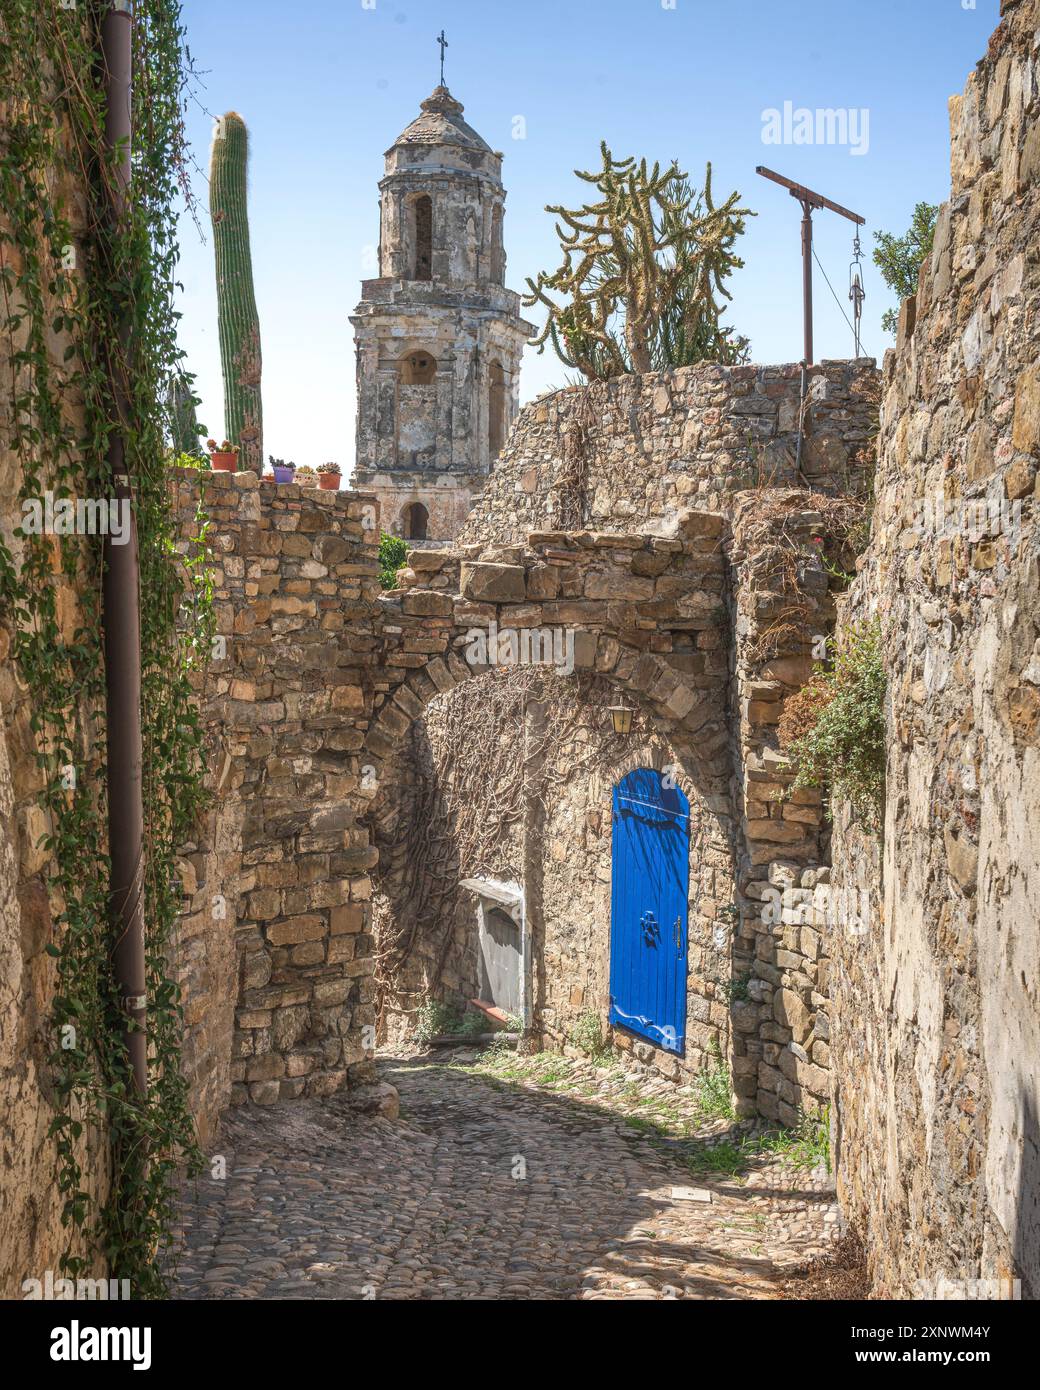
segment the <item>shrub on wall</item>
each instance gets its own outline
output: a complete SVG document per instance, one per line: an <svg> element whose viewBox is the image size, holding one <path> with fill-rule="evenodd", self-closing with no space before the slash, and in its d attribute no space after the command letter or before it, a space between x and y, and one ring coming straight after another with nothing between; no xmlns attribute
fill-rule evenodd
<svg viewBox="0 0 1040 1390"><path fill-rule="evenodd" d="M407 542L385 532L381 534L379 549L380 585L384 589L393 589L396 585L396 573L405 564L407 555Z"/></svg>
<svg viewBox="0 0 1040 1390"><path fill-rule="evenodd" d="M795 786L823 786L829 788L831 799L848 799L857 817L871 830L879 830L883 821L886 747L884 706L886 687L879 623L854 626L845 636L830 668L818 667L810 681L786 702L779 729L780 744L798 765Z"/></svg>

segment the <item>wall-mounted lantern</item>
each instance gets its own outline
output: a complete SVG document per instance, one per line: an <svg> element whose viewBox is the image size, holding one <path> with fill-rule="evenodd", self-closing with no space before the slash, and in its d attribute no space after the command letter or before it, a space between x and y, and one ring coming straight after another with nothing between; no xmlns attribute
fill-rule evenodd
<svg viewBox="0 0 1040 1390"><path fill-rule="evenodd" d="M633 712L632 708L620 705L607 707L612 719L614 734L623 735L631 732Z"/></svg>

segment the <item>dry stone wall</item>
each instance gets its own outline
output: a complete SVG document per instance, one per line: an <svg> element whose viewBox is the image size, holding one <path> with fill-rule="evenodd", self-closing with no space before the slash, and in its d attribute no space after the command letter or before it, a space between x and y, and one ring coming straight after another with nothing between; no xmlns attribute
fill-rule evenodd
<svg viewBox="0 0 1040 1390"><path fill-rule="evenodd" d="M808 370L804 413L801 408L801 373L799 365L726 367L709 364L563 389L525 406L459 538L461 543L516 543L538 529L666 530L682 509L729 511L732 497L745 488L796 486L837 494L857 493L872 465L879 378L873 361L820 362ZM799 414L804 432L799 449Z"/></svg>
<svg viewBox="0 0 1040 1390"><path fill-rule="evenodd" d="M714 676L712 698L725 727L709 746L697 739L698 754L712 751L712 781L704 782L684 731L659 703L648 722L606 760L578 756L604 721L606 698L596 708L586 688L565 682L543 701L561 717L553 740L546 740L547 786L530 825L527 808L514 801L499 841L451 864L456 880L484 873L515 880L524 845L534 835L537 882L527 885L538 910L536 957L541 971L536 1024L546 1042L564 1046L587 1011L607 1019L611 787L632 766L682 767L692 805L688 1055L683 1063L615 1029L612 1042L671 1075L699 1067L716 1043L730 1062L739 1109L794 1123L800 1111L825 1105L830 1098L826 833L819 791L793 788L794 772L776 743L783 700L802 685L834 624L838 564L851 564L848 531L863 515L857 505L800 490L747 492L730 499L734 529L717 513L686 513L678 528L711 541L713 568L672 584L630 588L648 567L659 568L678 541L601 533L533 534L526 546L411 553L397 592L384 600L402 609L388 630L423 676L406 684L416 697L384 712L385 730L371 746L388 754L413 719L424 718L420 781L448 792L461 724L483 692L450 693L469 673L458 660L459 629L468 621L520 627L609 618L621 639L664 654L674 673ZM440 908L409 932L410 964L396 964L384 982L389 993L417 999L430 987L455 1003L474 980L474 910L463 894L445 891ZM401 902L415 806L398 795L387 814L388 897ZM577 632L578 665L611 682L625 669L616 659L617 640ZM694 603L699 629L691 645L663 599L685 593L688 605L698 586L708 597ZM493 760L480 799L499 809L501 768ZM444 636L434 669L420 665L439 622ZM461 583L463 592L501 601L465 608L452 596ZM675 557L660 576L680 578L688 562ZM617 596L606 608L581 597L592 592ZM530 594L554 596L532 604Z"/></svg>
<svg viewBox="0 0 1040 1390"><path fill-rule="evenodd" d="M367 807L360 754L375 692L377 562L374 506L356 494L263 484L252 474L184 474L179 479L177 506L187 525L201 499L211 523L218 642L204 695L212 742L216 810L199 845L186 855L184 876L192 897L182 929L180 957L189 1008L188 1060L206 1073L198 1080L217 1097L228 1084L232 1100L263 1104L371 1081L371 1062L362 1041L362 1029L374 1021L367 911L375 853L360 822ZM237 988L226 992L230 958Z"/></svg>
<svg viewBox="0 0 1040 1390"><path fill-rule="evenodd" d="M841 588L842 565L852 565L849 530L862 523L862 508L845 500L809 496L803 489L740 494L733 503L733 530L727 553L732 570L735 643L732 698L739 722L734 743L733 786L743 823L736 914L733 1086L743 1109L794 1125L800 1111L821 1107L830 1101L829 911L829 833L819 789L794 786L795 770L779 745L778 730L785 701L808 681L815 663L824 657L836 619L835 588Z"/></svg>
<svg viewBox="0 0 1040 1390"><path fill-rule="evenodd" d="M1022 1297L1040 1297L1040 1071L1040 863L1040 542L1036 522L1040 419L1040 92L1040 3L1006 0L988 51L950 106L952 181L915 299L903 305L897 349L886 358L876 509L872 541L847 617L851 622L876 613L884 630L890 701L887 808L883 845L874 848L844 822L835 836L834 873L841 882L871 894L870 930L834 936L834 1057L838 1086L839 1190L846 1211L864 1233L876 1290L900 1297L930 1289L936 1280L1020 1279Z"/></svg>

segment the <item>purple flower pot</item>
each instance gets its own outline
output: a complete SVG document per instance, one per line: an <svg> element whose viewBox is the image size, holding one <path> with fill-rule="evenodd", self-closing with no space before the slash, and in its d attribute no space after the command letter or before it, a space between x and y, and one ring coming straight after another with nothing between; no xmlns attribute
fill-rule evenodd
<svg viewBox="0 0 1040 1390"><path fill-rule="evenodd" d="M275 482L279 484L288 484L294 481L295 470L288 467L281 467L275 466L273 470Z"/></svg>

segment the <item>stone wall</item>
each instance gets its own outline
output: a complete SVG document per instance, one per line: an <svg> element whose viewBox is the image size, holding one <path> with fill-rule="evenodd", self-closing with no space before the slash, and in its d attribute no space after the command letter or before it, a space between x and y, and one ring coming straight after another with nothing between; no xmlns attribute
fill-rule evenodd
<svg viewBox="0 0 1040 1390"><path fill-rule="evenodd" d="M384 963L382 986L390 999L391 1029L426 991L458 1003L475 985L475 909L458 880L482 875L524 883L529 902L537 905L535 1029L551 1046L565 1045L584 1013L597 1014L607 1031L611 788L632 766L676 767L691 801L690 915L687 1006L690 1045L682 1062L615 1029L611 1042L675 1077L700 1067L716 1043L730 1064L739 1109L794 1123L799 1112L829 1101L828 942L823 932L827 837L819 791L792 788L794 774L776 743L783 700L806 681L819 644L833 629L840 564L852 564L848 531L863 517L858 505L800 490L746 492L729 500L735 525L709 513L683 513L676 529L698 537L715 564L695 575L669 547L685 550L689 542L603 533L532 534L526 547L470 547L459 554L412 552L398 591L383 600L401 607L401 659L420 665L439 628L448 664L438 662L426 700L392 710L386 747L416 719L410 758L394 766L381 820L378 892L386 941L395 935L394 922L418 889L422 909L408 927L408 954ZM483 679L459 692L465 669L451 669L449 633L468 620L490 621L491 605L462 607L450 596L461 578L464 591L497 598L500 625L621 621L606 647L589 627L576 633L577 662L598 680L556 679L550 691L523 692L508 712ZM710 697L721 738L689 740L682 727L703 733L703 708L678 720L660 705L646 709L647 681L624 686L646 717L629 739L615 743L603 735L609 684L620 672L618 639L660 654L683 683L713 679ZM520 797L527 706L541 706L539 793L532 804ZM507 748L486 753L484 784L456 777L469 738L484 746L501 736ZM464 829L474 803L502 828L498 837L478 837ZM452 853L437 867L420 855L429 842L451 843ZM616 594L606 609L584 595ZM487 706L498 699L497 723L487 726ZM700 777L701 759L710 752L711 778ZM656 585L642 575L665 564ZM686 613L697 640L688 641Z"/></svg>
<svg viewBox="0 0 1040 1390"><path fill-rule="evenodd" d="M57 1170L56 1147L47 1130L59 1110L46 1058L55 1044L51 1024L56 981L55 961L46 953L64 904L48 884L55 865L40 841L53 830L50 815L38 804L44 776L36 761L37 742L31 726L32 700L13 659L14 616L0 610L0 1298L21 1298L21 1281L55 1271L69 1241L60 1219L63 1199L51 1179ZM17 560L20 555L22 464L12 445L12 395L30 391L29 369L17 354L29 352L28 322L6 327L0 341L0 375L6 386L0 394L0 535ZM93 540L71 537L53 541L55 613L62 639L71 643L83 619L78 593L94 574ZM60 392L69 337L64 331L46 334L52 372L72 438L80 435L83 419L81 402L71 391ZM108 1180L105 1136L88 1126L80 1146L86 1184L94 1200L105 1201ZM17 236L0 239L0 264L15 286L24 266ZM66 196L72 232L77 239L83 234L84 201L69 178L59 190ZM43 316L47 325L68 306L45 291ZM59 544L75 549L77 577L63 573ZM0 125L8 119L7 93L0 93ZM82 1242L72 1241L72 1254L83 1255ZM83 766L79 774L91 777L97 769ZM5 223L5 209L0 205L0 226Z"/></svg>
<svg viewBox="0 0 1040 1390"><path fill-rule="evenodd" d="M873 360L823 362L808 370L801 451L798 442L802 375L798 365L729 367L705 365L566 388L527 405L520 414L493 471L459 538L461 543L514 543L538 529L661 530L684 508L728 511L731 497L745 488L797 486L841 494L857 493L872 462L877 419L878 375Z"/></svg>
<svg viewBox="0 0 1040 1390"><path fill-rule="evenodd" d="M884 633L890 700L887 812L881 849L843 822L834 838L834 875L871 893L870 930L834 935L834 1057L838 1088L839 1190L846 1212L863 1233L876 1290L889 1295L912 1296L918 1280L1020 1277L1023 1297L1040 1297L1040 1000L1040 615L1036 481L1040 439L1040 165L1037 0L1006 0L990 48L950 106L952 185L915 298L903 305L897 349L886 357L876 512L872 541L848 614L850 621L877 613Z"/></svg>
<svg viewBox="0 0 1040 1390"><path fill-rule="evenodd" d="M35 763L28 694L7 657L9 630L0 625L0 861L0 1116L0 1298L21 1298L22 1280L58 1273L59 1260L70 1245L61 1221L63 1198L52 1181L57 1172L57 1153L48 1129L59 1110L47 1058L54 1045L52 1014L56 983L55 961L46 953L62 903L47 887L53 864L38 842L50 829L50 819L37 804L41 774ZM80 1148L86 1186L95 1201L103 1202L107 1194L108 1168L105 1135L88 1126ZM73 585L63 585L63 607L70 639L77 612ZM4 540L10 541L9 515L3 515ZM71 1253L83 1255L82 1242L73 1240ZM17 494L4 487L5 500Z"/></svg>
<svg viewBox="0 0 1040 1390"><path fill-rule="evenodd" d="M371 1079L360 1030L373 1022L370 939L367 935L368 870L376 857L359 822L366 808L360 753L375 692L377 530L372 502L351 493L262 484L253 474L201 474L201 499L212 525L218 645L203 698L212 739L216 810L201 842L186 855L182 873L191 897L179 954L188 997L188 1064L199 1072L195 1083L218 1104L229 1084L232 1100L264 1104ZM200 475L181 474L176 504L187 526L200 500Z"/></svg>
<svg viewBox="0 0 1040 1390"><path fill-rule="evenodd" d="M809 680L814 660L822 659L836 620L835 593L845 566L854 564L849 532L862 523L862 508L846 500L810 496L803 490L743 493L733 501L733 529L727 552L731 567L735 640L732 696L737 726L733 752L733 786L743 825L735 929L734 1088L744 1110L795 1124L799 1111L823 1106L830 1100L829 935L827 929L829 835L819 789L794 787L794 770L778 743L778 729L785 700Z"/></svg>
<svg viewBox="0 0 1040 1390"><path fill-rule="evenodd" d="M575 748L596 738L606 718L603 690L612 689L640 710L639 742L654 766L674 766L692 802L688 1067L699 1067L714 1041L731 1057L742 1109L761 1104L784 1117L822 1098L819 1068L826 1039L811 930L755 940L763 878L818 864L818 798L782 799L787 775L768 761L782 693L803 677L812 632L830 620L822 555L805 537L830 525L818 508L804 510L805 494L754 493L735 507L742 524L733 538L715 513L682 512L672 538L604 533L535 533L525 546L413 551L399 589L378 597L371 504L363 497L260 484L252 475L204 475L201 481L214 544L219 649L204 694L212 735L216 811L181 865L188 902L178 957L188 1003L187 1063L206 1125L226 1095L265 1104L370 1079L362 1028L375 1022L370 872L382 854L380 885L393 907L393 931L421 916L417 974L392 981L404 996L435 983L457 997L473 987L473 911L460 895L458 880L497 866L466 863L456 843L449 894L429 913L401 827L430 819L402 750L429 707L464 683L491 679L508 660L470 652L475 634L563 633L577 693L536 700L545 711L568 707L533 797L526 792L515 828L486 786L472 793L483 818L504 827L495 851L524 883L538 972L537 1031L559 1045L588 1008L606 1013L610 786L639 759L623 742L596 768L574 775ZM198 503L199 476L183 475L177 504L188 519ZM635 1043L636 1054L678 1076L674 1060ZM230 1068L226 1062L232 999L237 991ZM742 711L735 740L731 726L734 688ZM742 792L745 771L759 780L757 797ZM431 754L432 798L445 794ZM780 1078L785 1046L796 1074ZM772 623L781 610L786 618L779 644ZM438 723L432 717L423 733L433 747ZM743 990L759 988L752 1013Z"/></svg>

